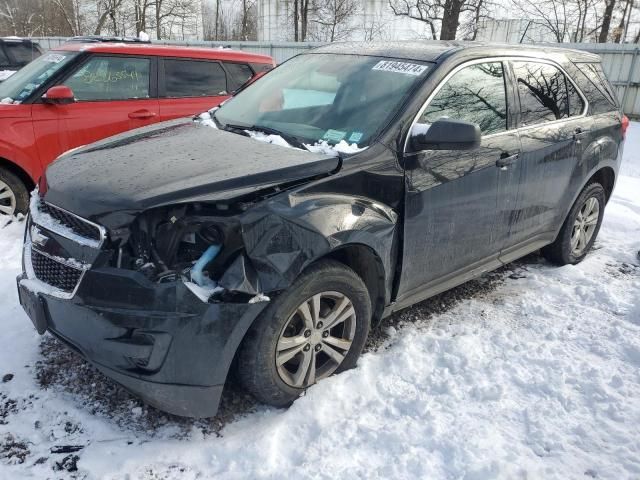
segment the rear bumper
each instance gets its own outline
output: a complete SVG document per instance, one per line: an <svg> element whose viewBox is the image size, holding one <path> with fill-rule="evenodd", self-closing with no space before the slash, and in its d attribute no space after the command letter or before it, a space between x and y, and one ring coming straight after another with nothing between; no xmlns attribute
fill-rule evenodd
<svg viewBox="0 0 640 480"><path fill-rule="evenodd" d="M35 292L44 307L47 330L80 353L104 374L119 383L147 403L171 414L193 417L209 417L215 415L228 371L236 351L244 335L254 320L265 307L267 303L203 303L180 281L163 284L152 283L137 272L108 268L87 271L73 299L64 299L49 295L45 291ZM24 274L18 277L18 282L25 278Z"/></svg>

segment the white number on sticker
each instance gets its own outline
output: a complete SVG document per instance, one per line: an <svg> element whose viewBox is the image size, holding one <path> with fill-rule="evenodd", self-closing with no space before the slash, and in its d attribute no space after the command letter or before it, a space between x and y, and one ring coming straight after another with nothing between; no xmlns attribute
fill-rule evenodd
<svg viewBox="0 0 640 480"><path fill-rule="evenodd" d="M56 54L48 54L42 59L45 61L52 63L58 63L64 59L64 55Z"/></svg>
<svg viewBox="0 0 640 480"><path fill-rule="evenodd" d="M424 65L406 62L384 60L377 63L372 69L373 70L392 72L397 73L402 73L417 76L423 73L428 67Z"/></svg>

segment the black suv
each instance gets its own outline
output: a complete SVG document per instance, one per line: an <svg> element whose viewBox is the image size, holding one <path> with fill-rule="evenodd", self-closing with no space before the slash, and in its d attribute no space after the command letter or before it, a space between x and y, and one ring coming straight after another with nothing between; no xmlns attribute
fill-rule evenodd
<svg viewBox="0 0 640 480"><path fill-rule="evenodd" d="M34 59L40 56L43 52L38 43L25 39L13 37L0 38L0 81L2 81Z"/></svg>
<svg viewBox="0 0 640 480"><path fill-rule="evenodd" d="M50 166L32 199L24 246L24 272L18 279L20 301L41 334L47 330L81 353L106 374L159 409L185 416L214 416L228 372L234 368L241 383L261 401L284 407L316 381L355 365L371 326L393 313L541 248L548 259L560 265L580 263L593 245L616 180L628 120L622 114L596 55L576 51L472 44L421 43L335 44L292 58L195 123L187 118L131 132L71 152Z"/></svg>

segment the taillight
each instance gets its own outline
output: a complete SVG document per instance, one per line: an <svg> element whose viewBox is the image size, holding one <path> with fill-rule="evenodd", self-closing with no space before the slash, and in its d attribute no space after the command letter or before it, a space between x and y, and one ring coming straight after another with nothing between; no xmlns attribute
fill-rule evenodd
<svg viewBox="0 0 640 480"><path fill-rule="evenodd" d="M626 136L626 132L629 126L630 121L626 115L623 115L622 121L621 124L622 128L622 132L623 140Z"/></svg>

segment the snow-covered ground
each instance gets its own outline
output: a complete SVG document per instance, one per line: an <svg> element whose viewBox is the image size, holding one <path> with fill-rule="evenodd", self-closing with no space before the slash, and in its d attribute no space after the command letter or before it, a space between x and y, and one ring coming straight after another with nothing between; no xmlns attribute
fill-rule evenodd
<svg viewBox="0 0 640 480"><path fill-rule="evenodd" d="M226 395L220 418L205 422L171 418L141 404L50 338L38 336L17 303L14 277L20 270L21 223L9 224L0 234L0 478L209 479L281 478L462 479L640 479L640 267L636 253L640 248L640 124L632 124L625 152L625 162L594 251L579 266L553 267L536 255L394 316L374 335L357 368L315 385L287 411L257 405L237 390Z"/></svg>

